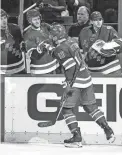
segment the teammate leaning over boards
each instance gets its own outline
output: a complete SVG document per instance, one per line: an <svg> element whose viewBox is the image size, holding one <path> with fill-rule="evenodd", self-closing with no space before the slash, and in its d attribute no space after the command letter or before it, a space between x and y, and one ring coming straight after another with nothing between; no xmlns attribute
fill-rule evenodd
<svg viewBox="0 0 122 155"><path fill-rule="evenodd" d="M108 52L108 55L110 51L111 50L114 50L114 47L111 49L114 41L115 40L119 40L119 38L117 32L111 26L107 26L103 25L103 18L100 12L96 11L91 14L91 26L84 28L81 32L79 38L79 43L81 48L82 46L83 51L86 56L86 62L88 66L88 69L92 72L102 73L104 75L110 74L119 75L121 74L121 67L119 59L117 53L113 55L110 56L100 55L99 50L101 50L103 45L106 43L110 42L112 43L108 45L110 49ZM97 42L99 42L98 45L98 49L95 50L94 47L96 47ZM121 43L120 41L120 45L121 47Z"/></svg>
<svg viewBox="0 0 122 155"><path fill-rule="evenodd" d="M27 16L28 22L29 22L31 26L26 32L24 35L24 39L26 44L27 52L27 57L30 56L30 61L31 59L30 66L30 72L33 74L45 74L53 72L58 66L56 60L51 57L51 56L46 53L44 54L40 54L37 48L37 47L39 44L41 42L45 40L49 40L50 35L49 32L50 27L49 24L43 23L41 23L41 17L40 13L36 9L32 9L27 12ZM28 66L29 68L29 65Z"/></svg>
<svg viewBox="0 0 122 155"><path fill-rule="evenodd" d="M25 73L24 70L25 69L24 56L22 53L21 49L21 45L20 45L22 42L23 41L20 29L18 25L12 23L8 23L8 16L6 12L2 9L0 9L0 13L1 19L0 24L1 38L0 42L1 48L1 59L0 70L0 74L20 74Z"/></svg>
<svg viewBox="0 0 122 155"><path fill-rule="evenodd" d="M58 60L59 64L63 66L65 78L66 78L65 82L67 86L66 86L63 97L65 97L65 95L68 95L63 106L62 113L69 129L73 135L73 137L69 139L64 141L65 146L70 147L80 147L82 146L81 141L82 143L82 139L80 129L78 126L78 122L77 122L75 114L73 112L73 107L75 107L76 103L80 101L80 104L84 109L93 119L104 131L106 135L107 140L111 140L111 142L113 142L115 138L114 139L114 134L112 130L107 123L104 115L103 112L98 109L98 105L96 103L93 87L92 80L90 75L87 69L84 64L83 60L80 54L80 50L78 44L71 38L67 38L66 32L65 28L61 25L57 24L54 24L52 29L51 30L52 39L55 46L56 47L50 47L52 46L46 43L42 44L42 47L46 48L51 55ZM69 85L72 84L72 87Z"/></svg>

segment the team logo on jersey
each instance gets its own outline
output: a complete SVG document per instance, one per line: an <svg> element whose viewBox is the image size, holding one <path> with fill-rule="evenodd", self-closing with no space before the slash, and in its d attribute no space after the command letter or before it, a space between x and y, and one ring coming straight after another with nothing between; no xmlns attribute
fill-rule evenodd
<svg viewBox="0 0 122 155"><path fill-rule="evenodd" d="M93 41L95 40L96 36L96 34L92 34L91 38L90 36L90 41L94 42Z"/></svg>
<svg viewBox="0 0 122 155"><path fill-rule="evenodd" d="M88 48L88 41L86 40L84 40L83 45L84 46L87 48Z"/></svg>
<svg viewBox="0 0 122 155"><path fill-rule="evenodd" d="M102 58L100 62L101 65L105 63L105 58Z"/></svg>
<svg viewBox="0 0 122 155"><path fill-rule="evenodd" d="M91 57L93 57L95 53L95 50L94 50L90 53L91 55Z"/></svg>
<svg viewBox="0 0 122 155"><path fill-rule="evenodd" d="M77 43L75 43L71 45L71 49L72 51L76 51L79 47Z"/></svg>
<svg viewBox="0 0 122 155"><path fill-rule="evenodd" d="M65 58L65 54L64 51L61 50L58 54L58 57L61 59Z"/></svg>
<svg viewBox="0 0 122 155"><path fill-rule="evenodd" d="M38 37L36 37L36 44L39 44L40 42L40 38Z"/></svg>
<svg viewBox="0 0 122 155"><path fill-rule="evenodd" d="M97 56L97 61L101 61L101 56Z"/></svg>

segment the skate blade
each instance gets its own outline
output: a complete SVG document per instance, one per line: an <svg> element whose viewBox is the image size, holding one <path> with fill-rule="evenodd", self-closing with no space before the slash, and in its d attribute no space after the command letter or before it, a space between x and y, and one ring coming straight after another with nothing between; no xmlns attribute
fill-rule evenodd
<svg viewBox="0 0 122 155"><path fill-rule="evenodd" d="M116 139L114 135L112 135L112 136L109 140L108 139L109 143L113 143L115 140Z"/></svg>
<svg viewBox="0 0 122 155"><path fill-rule="evenodd" d="M72 143L64 143L64 146L70 148L78 148L82 147L82 143L80 142L76 142Z"/></svg>

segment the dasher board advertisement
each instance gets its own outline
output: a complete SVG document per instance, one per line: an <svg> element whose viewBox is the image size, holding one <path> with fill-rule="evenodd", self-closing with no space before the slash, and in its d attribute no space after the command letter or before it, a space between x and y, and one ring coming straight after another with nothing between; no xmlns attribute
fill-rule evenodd
<svg viewBox="0 0 122 155"><path fill-rule="evenodd" d="M37 143L41 142L42 143L63 143L64 138L68 138L71 136L70 132L63 119L63 117L61 114L58 120L54 125L48 127L40 128L38 125L39 123L47 120L51 120L56 118L57 111L59 107L62 94L63 94L62 81L65 81L63 76L46 75L48 76L40 76L36 77L32 76L22 76L4 77L4 117L3 115L4 123L4 141L13 143L22 142L30 143L32 142ZM122 84L122 77L93 77L93 81L96 99L97 99L97 104L99 105L99 109L103 111L106 118L109 124L114 131L116 138L113 144L116 145L122 145ZM76 106L74 110L83 136L83 144L109 144L105 137L105 135L103 131L90 117L80 106Z"/></svg>

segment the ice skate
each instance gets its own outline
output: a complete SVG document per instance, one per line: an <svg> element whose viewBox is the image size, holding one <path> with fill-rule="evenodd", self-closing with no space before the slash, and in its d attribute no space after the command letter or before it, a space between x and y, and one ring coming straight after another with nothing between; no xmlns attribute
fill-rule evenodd
<svg viewBox="0 0 122 155"><path fill-rule="evenodd" d="M64 143L65 147L77 148L82 147L82 139L81 134L79 126L73 133L73 137L69 139L65 140L64 139Z"/></svg>
<svg viewBox="0 0 122 155"><path fill-rule="evenodd" d="M113 131L108 125L105 129L104 127L104 131L106 135L106 139L110 142L108 143L113 143L115 140L115 136Z"/></svg>

